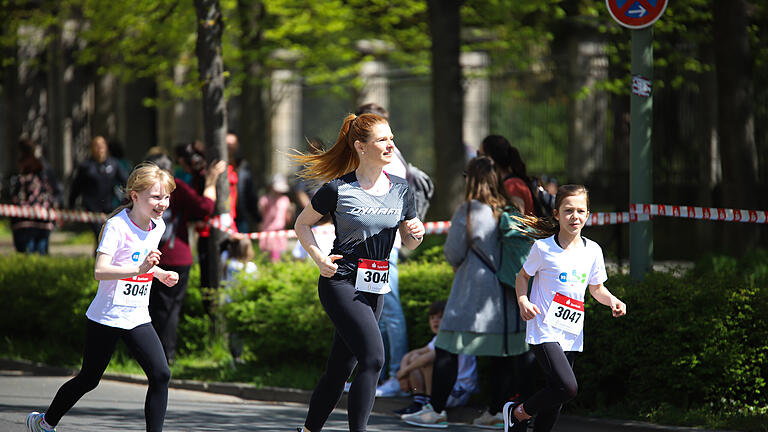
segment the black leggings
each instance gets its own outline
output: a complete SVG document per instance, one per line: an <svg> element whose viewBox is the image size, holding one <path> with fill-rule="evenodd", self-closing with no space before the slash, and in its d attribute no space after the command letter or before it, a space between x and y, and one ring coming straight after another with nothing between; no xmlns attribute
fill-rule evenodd
<svg viewBox="0 0 768 432"><path fill-rule="evenodd" d="M166 411L170 373L162 346L154 329L150 323L143 324L129 330L106 326L88 319L87 322L84 353L82 367L78 375L62 385L45 413L45 421L52 426L56 426L62 418L84 394L96 388L110 360L119 339L123 340L147 376L149 385L145 402L146 431L155 432L162 431Z"/></svg>
<svg viewBox="0 0 768 432"><path fill-rule="evenodd" d="M378 323L382 311L383 295L357 292L351 280L336 280L320 277L318 285L318 292L320 301L335 327L333 342L325 370L312 395L306 420L304 426L312 432L319 432L343 394L344 385L357 363L357 373L349 391L348 408L349 430L353 432L365 432L374 401L376 386L379 374L384 362L384 347Z"/></svg>
<svg viewBox="0 0 768 432"><path fill-rule="evenodd" d="M508 357L491 357L491 376L491 402L488 410L493 414L500 412L507 401L516 394L523 400L532 394L532 389L535 384L535 366L532 352L529 351L520 355ZM444 409L449 395L455 384L458 368L458 355L436 347L434 365L432 373L432 387L431 402L434 409L439 412Z"/></svg>
<svg viewBox="0 0 768 432"><path fill-rule="evenodd" d="M546 387L536 393L529 399L524 402L523 409L530 415L536 415L534 426L534 432L546 432L551 431L558 417L563 404L577 396L578 386L573 370L575 355L573 351L564 352L558 342L549 342L530 346L538 362L545 372L547 383Z"/></svg>

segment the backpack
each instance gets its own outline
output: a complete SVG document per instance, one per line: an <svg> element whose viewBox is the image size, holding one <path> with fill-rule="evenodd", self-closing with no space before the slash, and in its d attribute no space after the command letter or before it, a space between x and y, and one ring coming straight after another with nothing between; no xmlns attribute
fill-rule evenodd
<svg viewBox="0 0 768 432"><path fill-rule="evenodd" d="M430 201L434 194L434 185L432 180L429 175L413 165L406 162L399 149L396 149L396 154L406 168L406 180L408 183L410 192L413 197L414 205L417 216L423 222L430 204Z"/></svg>
<svg viewBox="0 0 768 432"><path fill-rule="evenodd" d="M539 180L535 178L530 178L528 185L529 189L530 189L533 202L534 214L540 218L552 216L555 202L555 196L552 195L541 186Z"/></svg>

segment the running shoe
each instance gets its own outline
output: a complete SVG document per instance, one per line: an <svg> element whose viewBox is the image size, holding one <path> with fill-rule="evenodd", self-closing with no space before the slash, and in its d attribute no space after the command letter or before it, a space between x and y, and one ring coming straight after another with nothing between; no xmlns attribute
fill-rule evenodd
<svg viewBox="0 0 768 432"><path fill-rule="evenodd" d="M512 401L506 403L502 409L504 424L504 432L526 432L527 428L528 420L520 421L515 417L513 412L519 403Z"/></svg>
<svg viewBox="0 0 768 432"><path fill-rule="evenodd" d="M410 405L400 409L394 410L393 412L401 416L411 414L415 413L419 411L423 408L423 404L414 401Z"/></svg>
<svg viewBox="0 0 768 432"><path fill-rule="evenodd" d="M50 429L44 427L42 423L43 423L44 413L32 412L26 418L26 426L28 432L55 432L55 427Z"/></svg>
<svg viewBox="0 0 768 432"><path fill-rule="evenodd" d="M497 413L494 415L490 414L490 411L486 409L481 416L473 420L473 425L479 428L492 429L498 429L500 430L504 428L504 418L502 412Z"/></svg>
<svg viewBox="0 0 768 432"><path fill-rule="evenodd" d="M425 404L421 410L415 413L402 416L402 420L406 423L415 426L429 428L447 428L448 424L446 411L444 410L439 413L435 411L431 404Z"/></svg>

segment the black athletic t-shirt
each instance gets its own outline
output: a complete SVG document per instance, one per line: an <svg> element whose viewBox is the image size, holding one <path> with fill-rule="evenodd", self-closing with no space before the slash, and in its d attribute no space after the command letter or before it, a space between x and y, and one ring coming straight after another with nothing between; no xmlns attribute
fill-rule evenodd
<svg viewBox="0 0 768 432"><path fill-rule="evenodd" d="M413 203L413 199L406 180L387 173L390 183L390 187L387 193L379 196L369 194L361 188L354 171L323 185L313 196L311 203L314 210L323 215L331 212L336 236L331 254L343 255L342 259L336 261L338 268L334 279L343 279L355 274L358 258L381 260L388 260L400 222L417 217Z"/></svg>

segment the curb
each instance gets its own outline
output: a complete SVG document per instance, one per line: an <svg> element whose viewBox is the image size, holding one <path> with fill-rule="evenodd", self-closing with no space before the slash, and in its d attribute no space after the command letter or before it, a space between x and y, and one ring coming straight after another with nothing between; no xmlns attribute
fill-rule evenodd
<svg viewBox="0 0 768 432"><path fill-rule="evenodd" d="M273 402L308 404L312 392L307 390L273 387L257 387L242 383L207 382L193 380L171 379L169 388L200 391L233 396L246 400L253 400ZM585 430L616 430L636 432L658 432L662 431L689 432L729 432L721 430L714 430L690 427L668 426L629 420L619 420L563 415L560 419L581 427ZM27 361L6 359L0 358L0 370L9 370L25 372L31 375L70 376L77 374L78 370L51 366L45 364ZM392 411L410 404L410 398L396 397L379 398L375 398L373 413L395 416ZM447 409L449 423L462 423L471 424L473 420L482 414L482 408L469 406ZM135 384L146 384L146 376L129 374L105 373L103 379ZM341 409L347 409L347 392L336 406Z"/></svg>

